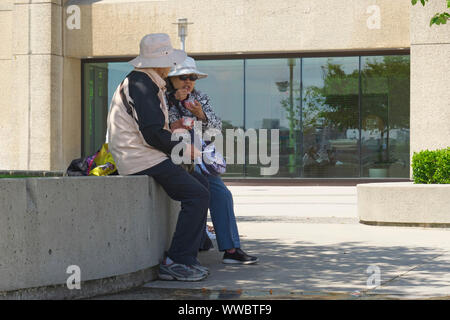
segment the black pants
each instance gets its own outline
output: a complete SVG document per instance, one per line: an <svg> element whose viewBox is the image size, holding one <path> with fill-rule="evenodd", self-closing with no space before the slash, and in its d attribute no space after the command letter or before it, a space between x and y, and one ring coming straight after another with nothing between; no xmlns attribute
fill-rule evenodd
<svg viewBox="0 0 450 320"><path fill-rule="evenodd" d="M202 236L205 232L205 227L209 202L208 180L199 173L193 172L190 174L185 170L168 159L153 167L133 175L147 175L153 177L163 188L172 200L181 201L181 210L178 217L176 227L168 253L169 258L178 263L189 265L195 264L199 248L201 247Z"/></svg>

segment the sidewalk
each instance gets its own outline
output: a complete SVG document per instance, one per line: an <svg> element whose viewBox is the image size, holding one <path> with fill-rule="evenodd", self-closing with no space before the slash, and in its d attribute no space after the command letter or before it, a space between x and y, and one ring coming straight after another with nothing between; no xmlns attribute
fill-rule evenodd
<svg viewBox="0 0 450 320"><path fill-rule="evenodd" d="M221 263L222 254L215 249L198 254L200 262L211 269L211 274L206 280L199 282L190 282L153 281L140 288L110 296L98 297L102 299L284 299L423 299L450 298L450 230L401 227L388 227L359 225L356 215L356 187L230 187L234 197L242 248L260 259L259 264L247 266L226 265ZM373 272L380 271L378 278Z"/></svg>

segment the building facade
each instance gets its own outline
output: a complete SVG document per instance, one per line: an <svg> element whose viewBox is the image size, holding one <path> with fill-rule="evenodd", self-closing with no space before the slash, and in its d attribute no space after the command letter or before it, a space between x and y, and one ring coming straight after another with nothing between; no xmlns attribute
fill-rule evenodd
<svg viewBox="0 0 450 320"><path fill-rule="evenodd" d="M450 30L448 25L429 27L429 19L435 12L445 10L445 1L430 3L424 8L411 6L410 0L285 1L247 0L216 1L212 0L129 0L70 0L3 0L0 5L0 22L2 34L0 87L4 95L0 103L0 133L1 139L0 170L65 170L72 159L95 152L104 143L108 107L113 91L132 67L125 62L139 54L139 42L144 34L160 32L169 33L174 47L180 47L176 23L178 18L187 18L190 23L186 43L186 53L197 59L199 69L209 74L208 78L198 81L196 87L210 95L213 106L224 122L224 129L279 129L279 171L272 178L408 178L410 174L410 157L414 151L450 146L450 93L449 74ZM247 162L228 166L228 177L261 178L260 169L264 164Z"/></svg>

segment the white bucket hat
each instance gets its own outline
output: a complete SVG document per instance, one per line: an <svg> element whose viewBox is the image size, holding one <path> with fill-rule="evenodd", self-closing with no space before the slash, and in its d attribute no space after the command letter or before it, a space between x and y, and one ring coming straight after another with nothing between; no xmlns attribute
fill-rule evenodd
<svg viewBox="0 0 450 320"><path fill-rule="evenodd" d="M143 37L140 43L140 52L139 56L128 62L132 65L139 68L164 67L173 67L183 62L187 56L185 52L181 50L173 49L169 35L162 33L158 33L154 34L148 34Z"/></svg>
<svg viewBox="0 0 450 320"><path fill-rule="evenodd" d="M172 77L182 75L192 74L196 74L197 75L199 79L204 78L206 78L208 75L197 70L196 64L194 59L190 57L188 57L183 61L184 62L173 67L172 68L168 75L168 77Z"/></svg>

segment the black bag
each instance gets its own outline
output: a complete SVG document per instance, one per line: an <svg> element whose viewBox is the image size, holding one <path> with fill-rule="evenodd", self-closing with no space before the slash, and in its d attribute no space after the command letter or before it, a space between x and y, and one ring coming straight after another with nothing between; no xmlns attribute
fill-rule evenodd
<svg viewBox="0 0 450 320"><path fill-rule="evenodd" d="M108 145L106 142L95 154L84 158L79 158L72 161L67 170L66 174L69 176L87 176L91 175L98 176L114 175L118 175L117 169L113 158L111 154L108 150Z"/></svg>
<svg viewBox="0 0 450 320"><path fill-rule="evenodd" d="M90 171L92 168L92 166L95 166L95 162L93 160L93 156L82 158L72 160L66 172L68 176L88 176Z"/></svg>

